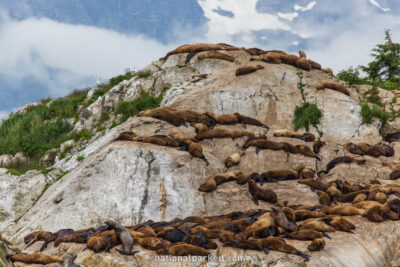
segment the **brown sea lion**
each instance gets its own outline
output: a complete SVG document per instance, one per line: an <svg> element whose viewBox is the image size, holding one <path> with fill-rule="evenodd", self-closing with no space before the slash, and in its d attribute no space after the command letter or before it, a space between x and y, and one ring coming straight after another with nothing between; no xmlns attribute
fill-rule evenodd
<svg viewBox="0 0 400 267"><path fill-rule="evenodd" d="M254 133L242 130L233 130L233 131L221 128L213 128L215 129L208 130L200 133L200 131L195 137L196 139L201 141L202 140L206 139L221 138L231 138L233 139L243 137L243 136L254 137Z"/></svg>
<svg viewBox="0 0 400 267"><path fill-rule="evenodd" d="M325 68L321 70L323 70L323 71L333 76L334 74L332 69L330 68Z"/></svg>
<svg viewBox="0 0 400 267"><path fill-rule="evenodd" d="M235 124L239 122L237 118L237 117L232 114L228 114L218 115L212 112L205 112L204 114L210 118L210 119L216 123L224 125L228 125Z"/></svg>
<svg viewBox="0 0 400 267"><path fill-rule="evenodd" d="M325 171L321 171L317 174L319 175L322 173L323 173L327 174L329 171L335 167L340 164L346 164L355 163L359 165L361 165L365 163L367 161L363 159L361 160L352 157L346 156L342 157L338 157L329 162Z"/></svg>
<svg viewBox="0 0 400 267"><path fill-rule="evenodd" d="M357 208L353 206L333 206L335 207L330 207L324 210L324 211L326 214L337 215L345 216L360 215L364 215L365 213L365 211L361 209Z"/></svg>
<svg viewBox="0 0 400 267"><path fill-rule="evenodd" d="M180 146L179 142L176 140L171 138L164 135L155 135L151 136L137 136L132 139L132 141L137 142L148 143L157 145L161 146L178 147Z"/></svg>
<svg viewBox="0 0 400 267"><path fill-rule="evenodd" d="M318 195L320 204L325 206L329 206L331 201L330 198L329 194L328 194L325 192L320 190L316 190L316 194Z"/></svg>
<svg viewBox="0 0 400 267"><path fill-rule="evenodd" d="M336 230L341 231L348 232L352 232L352 230L355 230L355 225L350 222L344 218L340 216L335 216L331 217L326 217L322 219L325 223L327 223L336 229Z"/></svg>
<svg viewBox="0 0 400 267"><path fill-rule="evenodd" d="M199 60L210 59L218 59L227 61L232 62L234 62L234 57L227 54L215 51L206 51L208 52L204 52L199 55L198 55L197 59Z"/></svg>
<svg viewBox="0 0 400 267"><path fill-rule="evenodd" d="M57 256L48 256L43 254L37 253L29 254L25 254L19 253L21 254L7 255L7 258L13 262L18 261L18 262L22 262L28 264L44 264L44 265L52 263L64 263L64 261L61 257Z"/></svg>
<svg viewBox="0 0 400 267"><path fill-rule="evenodd" d="M133 255L137 253L139 251L132 251L133 245L134 247L134 242L132 237L128 229L115 221L109 220L104 223L113 229L114 229L117 238L122 244L123 251L117 249L118 252L124 255Z"/></svg>
<svg viewBox="0 0 400 267"><path fill-rule="evenodd" d="M326 241L322 238L317 238L313 240L311 244L307 247L309 251L318 251L322 250L325 246L326 245Z"/></svg>
<svg viewBox="0 0 400 267"><path fill-rule="evenodd" d="M306 229L310 229L319 232L334 232L336 231L335 228L329 225L328 225L321 221L317 219L310 219L306 221L305 221L298 226L300 230Z"/></svg>
<svg viewBox="0 0 400 267"><path fill-rule="evenodd" d="M267 254L269 250L273 250L283 252L285 253L297 255L301 257L307 261L311 258L307 255L298 250L294 247L291 245L287 244L283 238L276 237L272 236L268 236L270 237L259 239L252 239L254 238L249 239L249 241L256 244L259 249L259 250L263 250Z"/></svg>
<svg viewBox="0 0 400 267"><path fill-rule="evenodd" d="M257 237L261 235L259 234L274 227L276 227L274 218L272 216L270 212L267 212L262 215L253 223L248 226L243 230L245 238L246 239L250 236Z"/></svg>
<svg viewBox="0 0 400 267"><path fill-rule="evenodd" d="M225 162L225 166L229 168L235 166L239 164L241 156L242 156L246 153L243 151L239 151L235 153L234 153L225 159L224 164Z"/></svg>
<svg viewBox="0 0 400 267"><path fill-rule="evenodd" d="M248 175L240 171L233 171L231 172L223 173L209 178L206 182L200 186L198 190L204 192L209 192L214 191L217 187L219 185L226 182L235 181L239 184L243 184L247 182L248 178Z"/></svg>
<svg viewBox="0 0 400 267"><path fill-rule="evenodd" d="M312 240L316 238L321 238L325 235L323 233L309 229L302 229L304 230L299 230L294 232L288 233L290 234L285 235L285 237L293 239L302 240Z"/></svg>
<svg viewBox="0 0 400 267"><path fill-rule="evenodd" d="M305 52L301 50L299 50L299 57L302 58L306 59L307 57Z"/></svg>
<svg viewBox="0 0 400 267"><path fill-rule="evenodd" d="M239 123L240 123L245 126L248 125L252 125L262 127L268 129L269 129L269 127L258 120L253 118L242 115L241 114L236 112L236 113L232 114L237 117Z"/></svg>
<svg viewBox="0 0 400 267"><path fill-rule="evenodd" d="M133 138L137 136L137 135L134 131L130 130L129 131L125 131L120 134L119 135L116 139L112 140L115 142L116 141L132 141Z"/></svg>
<svg viewBox="0 0 400 267"><path fill-rule="evenodd" d="M390 142L395 142L400 140L400 131L395 132L391 133L390 133L385 136L385 139L386 141L392 143Z"/></svg>
<svg viewBox="0 0 400 267"><path fill-rule="evenodd" d="M282 62L280 58L280 55L275 53L267 53L269 54L256 55L251 57L250 60L251 61L262 61L268 63L275 64L279 64Z"/></svg>
<svg viewBox="0 0 400 267"><path fill-rule="evenodd" d="M308 132L304 133L300 133L288 130L278 130L274 132L274 136L277 137L283 137L296 138L302 140L306 142L312 142L315 140L315 136L311 133Z"/></svg>
<svg viewBox="0 0 400 267"><path fill-rule="evenodd" d="M302 184L307 185L313 189L314 190L326 191L328 189L328 185L325 183L312 178L308 178L310 179L303 179L298 181L298 183Z"/></svg>
<svg viewBox="0 0 400 267"><path fill-rule="evenodd" d="M209 252L205 249L194 245L188 244L174 244L176 245L171 245L169 248L165 247L164 251L166 255L167 254L175 256L185 256L189 255L198 256L208 256Z"/></svg>
<svg viewBox="0 0 400 267"><path fill-rule="evenodd" d="M258 70L263 69L265 68L261 65L253 65L255 66L251 66L241 67L237 69L236 70L235 75L238 76L249 74L257 71Z"/></svg>
<svg viewBox="0 0 400 267"><path fill-rule="evenodd" d="M281 227L288 232L292 232L297 231L297 226L295 223L289 222L285 214L282 210L281 208L272 206L271 208L272 210L272 216L274 219L277 226Z"/></svg>
<svg viewBox="0 0 400 267"><path fill-rule="evenodd" d="M319 139L315 141L313 145L313 151L315 154L319 154L321 148L327 144Z"/></svg>
<svg viewBox="0 0 400 267"><path fill-rule="evenodd" d="M262 200L273 204L277 202L277 197L275 193L271 190L262 188L258 186L257 185L253 180L249 180L248 183L248 185L249 191L252 197L253 202L257 205L258 205L258 200Z"/></svg>
<svg viewBox="0 0 400 267"><path fill-rule="evenodd" d="M332 82L324 81L326 82L319 82L317 85L317 90L331 89L344 94L348 96L350 96L350 93L348 89L344 86L340 84Z"/></svg>
<svg viewBox="0 0 400 267"><path fill-rule="evenodd" d="M165 62L171 54L172 55L176 54L187 53L192 54L192 57L197 53L205 51L228 50L226 51L243 50L243 48L236 47L229 45L221 43L215 44L201 43L197 43L195 44L187 44L180 46L177 48L167 53L165 57L162 60ZM188 61L187 58L186 61Z"/></svg>

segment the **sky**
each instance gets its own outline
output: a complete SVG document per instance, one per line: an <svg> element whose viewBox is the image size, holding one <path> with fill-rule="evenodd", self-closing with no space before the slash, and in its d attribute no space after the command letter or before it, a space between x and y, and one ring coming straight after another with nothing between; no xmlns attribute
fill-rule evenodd
<svg viewBox="0 0 400 267"><path fill-rule="evenodd" d="M138 69L161 57L174 48L184 43L207 42L215 43L223 42L238 46L283 50L294 53L301 49L307 53L308 57L337 72L350 66L365 65L370 61L369 51L377 44L383 42L385 29L390 29L394 42L400 42L400 0L245 0L187 0L173 1L151 0L151 8L147 4L148 0L135 0L135 6L130 6L123 0L86 1L87 5L78 8L73 0L16 0L12 1L0 0L0 118L19 107L42 98L64 96L74 89L94 86L97 79L104 81L123 72L125 68ZM108 7L110 3L119 3L115 10ZM102 23L99 17L108 23Z"/></svg>

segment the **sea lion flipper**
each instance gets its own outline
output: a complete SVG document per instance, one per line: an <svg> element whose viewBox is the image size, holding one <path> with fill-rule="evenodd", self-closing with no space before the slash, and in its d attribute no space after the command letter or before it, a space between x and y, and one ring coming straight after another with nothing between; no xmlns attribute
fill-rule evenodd
<svg viewBox="0 0 400 267"><path fill-rule="evenodd" d="M257 147L256 150L256 154L258 155L261 149L262 148Z"/></svg>
<svg viewBox="0 0 400 267"><path fill-rule="evenodd" d="M204 157L205 158L202 158L203 162L204 160L207 166L210 164L208 160Z"/></svg>
<svg viewBox="0 0 400 267"><path fill-rule="evenodd" d="M311 260L310 259L310 256L306 254L302 253L304 252L299 251L298 253L298 257L299 256L306 260L307 261Z"/></svg>
<svg viewBox="0 0 400 267"><path fill-rule="evenodd" d="M41 252L47 248L48 244L49 243L45 241L40 249L40 253Z"/></svg>
<svg viewBox="0 0 400 267"><path fill-rule="evenodd" d="M125 255L134 255L140 251L137 251L127 252L117 249L115 250L118 251L120 254Z"/></svg>
<svg viewBox="0 0 400 267"><path fill-rule="evenodd" d="M264 247L263 250L264 254L267 255L269 254L269 249Z"/></svg>
<svg viewBox="0 0 400 267"><path fill-rule="evenodd" d="M323 232L323 236L329 239L331 239L331 238L328 234L324 233Z"/></svg>
<svg viewBox="0 0 400 267"><path fill-rule="evenodd" d="M35 241L36 240L32 240L24 249L25 250L31 246Z"/></svg>
<svg viewBox="0 0 400 267"><path fill-rule="evenodd" d="M259 205L258 200L255 196L252 196L252 199L256 206L257 205L258 206Z"/></svg>

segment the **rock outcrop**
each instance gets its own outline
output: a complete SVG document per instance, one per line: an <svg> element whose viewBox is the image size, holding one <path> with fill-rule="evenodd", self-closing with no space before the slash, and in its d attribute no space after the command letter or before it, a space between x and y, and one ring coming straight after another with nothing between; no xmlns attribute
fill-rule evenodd
<svg viewBox="0 0 400 267"><path fill-rule="evenodd" d="M129 141L112 142L122 131L133 130L139 135L167 135L172 131L178 131L189 137L195 137L195 129L189 125L178 127L155 118L133 116L121 125L98 134L71 158L59 160L53 167L68 173L56 177L33 172L17 177L0 170L0 229L4 236L22 248L23 237L32 232L42 230L54 232L65 228L80 229L100 226L105 221L111 219L128 226L149 221L166 221L193 216L213 216L246 209L269 209L273 205L261 201L258 206L253 203L248 187L234 182L221 184L215 191L208 193L200 192L197 188L212 176L228 171L224 159L241 149L247 138L215 138L201 141L202 151L210 164L176 148ZM293 129L294 108L306 101L317 105L323 115L318 129L311 126L310 130L317 138L322 131L325 144L319 154L320 160L300 154L287 153L282 150L262 150L257 153L255 147L248 148L238 164L228 169L249 173L280 169L291 169L300 164L319 173L334 158L351 154L342 147L348 142L374 144L382 141L379 121L363 125L358 90L349 87L350 96L333 90L317 90L317 84L324 80L346 85L325 71L314 69L308 71L286 64L273 64L257 61L264 68L250 74L235 76L236 69L249 65L251 55L243 49L222 52L234 58L233 62L212 58L196 59L200 54L193 55L189 64L185 64L187 54L172 54L167 59L154 62L143 70L153 74L146 78L135 77L118 85L81 112L79 121L75 125L75 129L91 128L98 122L103 111L113 111L120 101L133 101L143 90L157 96L169 85L161 104L175 108L220 114L232 114L236 112L257 119L270 127L270 129L249 125L245 128L257 136L266 136L268 140L312 147L313 143L291 138L273 136L274 130ZM309 253L312 257L308 263L298 256L272 251L267 255L258 251L224 247L220 244L217 250L211 250L211 256L246 256L235 262L233 266L321 266L397 266L400 253L400 224L396 221L373 223L359 216L346 217L357 226L354 234L334 232L322 251ZM51 243L43 253L62 256L66 263L72 255L78 255L75 262L85 266L158 266L155 252L137 247L141 251L134 256L121 256L113 248L111 253L94 253L90 250L84 250L86 244L63 243L57 248ZM391 169L382 164L387 161L397 162L400 154L399 144L391 143L396 155L389 157L357 156L367 161L364 165L340 164L319 179L325 182L341 180L364 186L377 179L383 184L388 182ZM309 187L291 180L269 183L263 186L276 192L278 200L287 200L289 205L320 205L318 196ZM301 251L306 251L310 242L286 241ZM31 253L39 251L42 242L36 242L24 252ZM216 126L230 130L244 130L241 124ZM389 103L395 95L384 90L382 100ZM232 262L219 261L219 266L231 266ZM198 266L197 262L186 262L183 266ZM398 123L395 119L390 125L395 130ZM176 266L173 261L162 266ZM210 260L206 266L214 266Z"/></svg>

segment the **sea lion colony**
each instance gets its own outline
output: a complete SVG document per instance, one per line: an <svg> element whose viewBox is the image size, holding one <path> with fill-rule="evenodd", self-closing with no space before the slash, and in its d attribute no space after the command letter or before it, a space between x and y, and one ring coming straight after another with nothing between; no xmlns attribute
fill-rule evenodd
<svg viewBox="0 0 400 267"><path fill-rule="evenodd" d="M239 186L245 186L254 202L258 205L259 201L271 203L271 210L262 209L244 210L216 216L193 216L166 222L157 222L149 221L132 226L125 227L113 221L108 221L101 227L78 230L62 229L54 233L43 231L37 231L25 236L24 241L27 247L38 241L42 241L41 252L53 241L55 247L64 242L81 243L96 253L107 251L118 245L122 245L121 255L135 255L137 246L154 251L158 254L206 256L220 245L230 247L262 251L267 254L271 250L297 255L309 261L310 256L287 243L284 239L295 239L309 242L308 251L321 251L330 238L328 233L338 231L353 233L357 227L343 216L362 216L373 222L381 222L387 220L400 220L400 199L389 199L390 195L400 196L400 186L393 184L382 185L377 180L364 187L339 180L327 183L321 181L317 178L340 164L365 164L367 160L347 156L335 158L328 163L325 170L317 173L312 169L299 165L289 169L268 170L262 173L246 173L237 170L214 175L198 187L205 194L215 191L219 185L233 181ZM137 116L147 116L166 121L176 126L189 125L195 129L196 135L191 138L175 131L165 135L139 136L133 131L122 132L114 141L129 141L147 143L181 149L187 151L193 156L208 162L202 150L201 142L206 139L247 137L241 150L221 160L227 168L239 165L241 157L249 153L244 151L253 145L257 152L262 149L273 150L281 150L287 153L298 154L319 159L318 154L325 144L311 133L301 134L286 130L275 131L274 136L299 139L305 142L314 142L312 147L268 140L266 136L255 136L252 132L245 130L229 130L216 127L218 123L222 125L241 124L245 129L247 124L269 129L269 127L256 119L236 113L219 115L209 112L202 113L189 110L181 110L169 107L162 107L142 112ZM299 184L307 185L319 197L320 206L290 205L283 199L279 199L273 190L267 188L269 183L276 183L285 180L297 180ZM308 70L322 68L318 63L306 59L305 53L300 53L300 57L289 55L281 51L265 51L253 48L245 50L253 56L252 60L259 60L275 64L284 63ZM189 53L191 58L198 52L205 52L199 56L200 60L207 58L219 59L233 62L232 58L215 50L242 50L237 48L223 44L211 45L200 44L182 46L167 54L166 58L170 55L178 53ZM384 144L369 145L348 143L343 147L351 153L360 155L393 157L393 148ZM63 262L62 258L39 253L29 254L20 253L7 256L9 260L30 263L42 263ZM385 162L393 171L389 179L396 179L400 177L400 163ZM325 83L317 86L318 90L329 88L349 95L347 89L340 86ZM257 67L239 70L240 75L261 69ZM398 137L396 133L390 136L390 141L396 141Z"/></svg>

